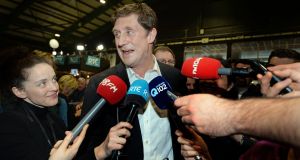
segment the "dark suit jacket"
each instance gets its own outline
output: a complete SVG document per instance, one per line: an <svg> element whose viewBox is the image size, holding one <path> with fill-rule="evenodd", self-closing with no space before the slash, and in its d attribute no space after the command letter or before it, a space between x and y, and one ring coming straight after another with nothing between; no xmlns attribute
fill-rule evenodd
<svg viewBox="0 0 300 160"><path fill-rule="evenodd" d="M24 107L30 108L29 103L23 102L18 105L15 110L11 111L11 110L5 111L0 114L0 159L3 160L48 160L51 148L48 143L39 125ZM65 128L63 121L56 116L49 112L45 112L45 115L41 115L44 116L49 115L57 140L64 138L64 134ZM50 140L54 141L53 139Z"/></svg>
<svg viewBox="0 0 300 160"><path fill-rule="evenodd" d="M126 117L126 108L122 109L118 109L119 111L119 115L117 115L117 108L121 105L122 101L118 104L113 106L105 105L91 122L85 140L80 149L79 155L83 153L88 147L91 152L89 153L93 154L92 149L102 143L105 139L111 127L117 124L117 116L122 117ZM130 84L124 64L121 63L116 66L96 75L92 77L86 89L84 100L83 109L83 115L86 114L101 97L97 95L96 90L99 84L102 80L110 75L116 75L125 81L129 88ZM137 116L133 119L133 128L131 131L131 135L128 139L126 144L122 152L128 155L128 159L137 160L143 159L143 148L142 139L139 122ZM170 84L172 88L175 93L180 93L185 94L186 92L185 82L186 78L183 77L178 70L165 64L159 63L160 70L162 75ZM180 145L177 140L175 133L176 128L172 120L170 120L172 140L173 144L173 151L175 160L183 159L180 153ZM83 159L87 159L87 157L83 156ZM90 155L89 159L91 159L91 155Z"/></svg>

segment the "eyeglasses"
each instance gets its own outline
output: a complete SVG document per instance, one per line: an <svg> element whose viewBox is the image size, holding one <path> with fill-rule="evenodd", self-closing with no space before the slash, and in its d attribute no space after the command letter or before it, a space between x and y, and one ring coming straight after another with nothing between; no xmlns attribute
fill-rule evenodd
<svg viewBox="0 0 300 160"><path fill-rule="evenodd" d="M174 66L175 65L175 61L171 60L161 59L157 59L159 62L167 64Z"/></svg>

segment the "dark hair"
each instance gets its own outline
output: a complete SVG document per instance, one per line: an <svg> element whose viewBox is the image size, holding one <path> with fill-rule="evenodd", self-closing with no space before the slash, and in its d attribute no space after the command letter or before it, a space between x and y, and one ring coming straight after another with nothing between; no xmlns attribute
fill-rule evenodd
<svg viewBox="0 0 300 160"><path fill-rule="evenodd" d="M138 15L138 23L144 28L148 31L149 31L154 28L157 28L157 18L156 14L147 4L143 3L131 3L133 4L128 4L116 10L115 14L112 17L112 22L115 23L118 18L123 17L130 16L128 15L134 14Z"/></svg>
<svg viewBox="0 0 300 160"><path fill-rule="evenodd" d="M246 59L235 59L237 60L232 60L234 64L234 67L238 66L236 65L240 63L250 65L252 64L252 60Z"/></svg>
<svg viewBox="0 0 300 160"><path fill-rule="evenodd" d="M159 46L155 48L153 54L154 52L154 56L158 51L167 51L171 53L175 61L175 55L171 49L167 46Z"/></svg>
<svg viewBox="0 0 300 160"><path fill-rule="evenodd" d="M37 64L44 63L51 65L47 60L41 57L39 57L31 53L33 52L28 49L29 48L24 47L20 47L10 48L2 51L0 57L1 61L0 65L0 72L1 76L0 81L0 89L1 101L7 101L19 99L12 93L11 88L13 87L22 88L23 86L23 82L29 77L28 73L26 69L30 68Z"/></svg>
<svg viewBox="0 0 300 160"><path fill-rule="evenodd" d="M286 58L293 59L295 63L296 62L299 62L300 60L300 53L294 50L290 49L277 49L273 50L270 54L268 59L268 63L270 63L271 58L276 57L282 58Z"/></svg>

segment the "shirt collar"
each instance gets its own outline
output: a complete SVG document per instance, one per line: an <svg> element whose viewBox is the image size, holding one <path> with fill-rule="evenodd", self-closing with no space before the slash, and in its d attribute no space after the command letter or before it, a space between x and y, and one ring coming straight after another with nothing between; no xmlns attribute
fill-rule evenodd
<svg viewBox="0 0 300 160"><path fill-rule="evenodd" d="M158 63L156 57L153 55L152 55L154 63L154 64L153 68L147 71L146 70L146 74L148 72L156 72L160 75L161 75L161 71L160 71ZM137 74L129 67L126 66L126 69L129 79L132 79L132 77L138 77L140 79L144 79Z"/></svg>

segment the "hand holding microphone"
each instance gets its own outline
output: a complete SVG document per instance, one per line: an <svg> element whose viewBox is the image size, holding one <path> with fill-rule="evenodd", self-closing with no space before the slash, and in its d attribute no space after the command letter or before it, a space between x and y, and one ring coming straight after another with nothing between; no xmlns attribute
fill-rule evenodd
<svg viewBox="0 0 300 160"><path fill-rule="evenodd" d="M149 98L149 89L147 81L140 79L133 82L128 91L124 101L125 105L125 106L130 108L130 112L127 117L126 120L126 122L128 122L132 123L133 119L135 116L137 112L138 108L144 107Z"/></svg>
<svg viewBox="0 0 300 160"><path fill-rule="evenodd" d="M135 80L131 85L128 91L124 101L125 107L129 107L130 109L129 113L125 120L125 122L127 122L132 123L134 118L136 117L136 114L139 108L144 107L149 98L148 90L149 90L148 84L145 80L139 79L140 80ZM112 159L115 159L116 156L120 156L122 154L120 150L114 150L112 153Z"/></svg>
<svg viewBox="0 0 300 160"><path fill-rule="evenodd" d="M150 94L153 100L160 109L168 109L168 110L170 113L170 117L176 126L187 138L192 139L193 137L182 122L180 117L177 115L175 106L174 108L173 106L172 108L174 101L177 97L175 94L173 94L171 90L172 90L170 85L169 84L163 77L159 76L157 76L157 77L150 81L149 84L149 88Z"/></svg>
<svg viewBox="0 0 300 160"><path fill-rule="evenodd" d="M171 87L167 81L166 81L163 77L159 76L150 81L149 86L150 93L153 99L157 106L161 109L167 109L170 113L171 120L173 121L177 128L176 134L179 135L178 141L181 145L182 147L187 146L191 148L195 147L186 142L190 140L196 140L199 144L200 142L202 150L205 155L209 155L206 144L202 138L194 132L189 129L182 123L181 118L177 114L176 108L174 107L170 107L168 106L173 106L174 101L178 98L177 97L174 93L171 92ZM194 157L195 159L199 157L201 157L198 152L193 149L192 150L195 151L195 154L189 154L187 155L183 154L184 157L190 157L188 158ZM184 151L182 148L182 153L186 153L185 149ZM208 158L211 156L205 156ZM192 151L190 150L191 151L187 151L188 152Z"/></svg>

